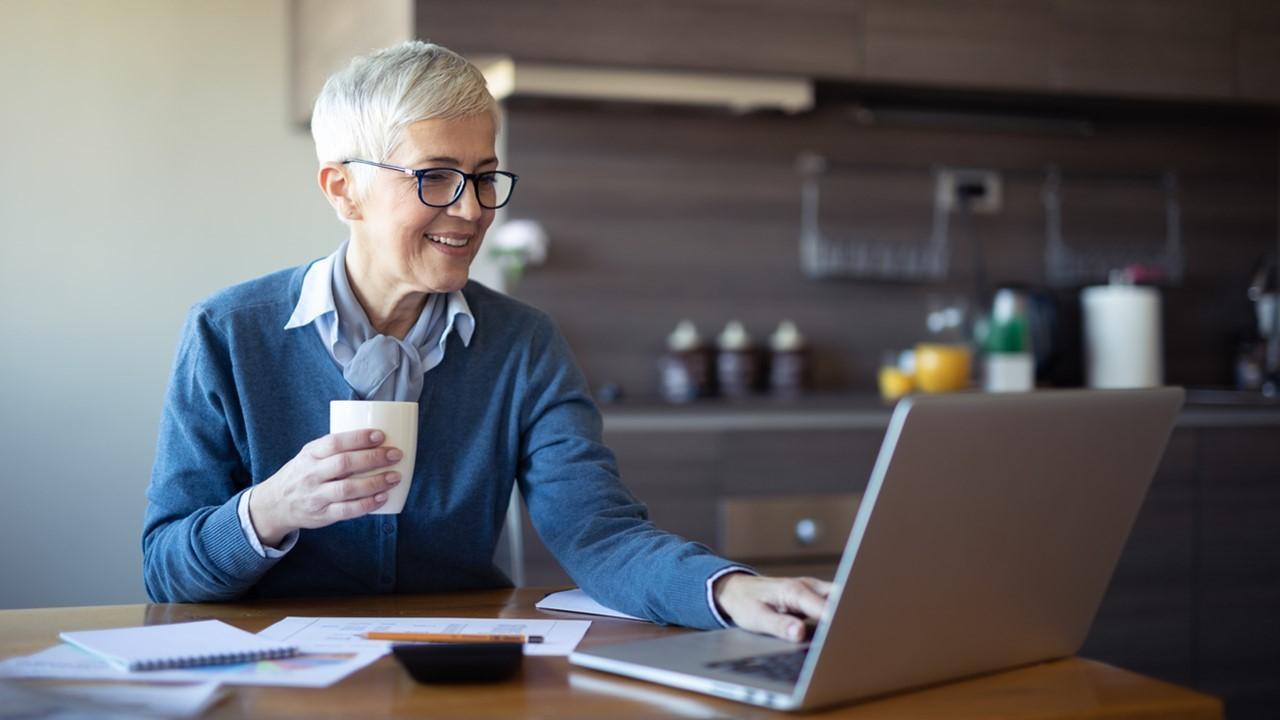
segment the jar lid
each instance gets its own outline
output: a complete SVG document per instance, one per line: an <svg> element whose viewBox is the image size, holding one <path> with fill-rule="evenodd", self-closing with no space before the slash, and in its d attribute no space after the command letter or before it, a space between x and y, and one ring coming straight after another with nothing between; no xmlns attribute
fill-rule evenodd
<svg viewBox="0 0 1280 720"><path fill-rule="evenodd" d="M731 351L741 351L749 349L752 343L750 337L742 323L736 320L731 320L725 327L718 337L717 343L720 349Z"/></svg>
<svg viewBox="0 0 1280 720"><path fill-rule="evenodd" d="M770 337L770 345L773 350L779 352L793 352L802 349L806 341L792 320L783 320Z"/></svg>
<svg viewBox="0 0 1280 720"><path fill-rule="evenodd" d="M667 346L673 352L687 352L697 349L701 344L701 339L695 325L689 320L685 319L680 321L667 339Z"/></svg>

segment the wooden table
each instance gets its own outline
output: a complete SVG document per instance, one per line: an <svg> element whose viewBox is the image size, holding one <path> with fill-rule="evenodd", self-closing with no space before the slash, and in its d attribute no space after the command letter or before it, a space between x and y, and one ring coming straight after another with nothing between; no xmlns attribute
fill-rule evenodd
<svg viewBox="0 0 1280 720"><path fill-rule="evenodd" d="M416 684L389 655L328 689L238 687L205 717L301 718L460 717L558 717L622 718L667 716L703 718L788 717L780 713L570 666L564 657L527 657L521 675L506 683L469 686L433 686ZM817 713L821 717L858 718L1160 718L1165 719L1222 718L1218 699L1088 659L1070 658ZM58 631L217 618L247 630L258 631L286 616L407 616L546 618L584 618L566 613L544 613L533 608L546 589L523 589L420 596L382 596L221 604L132 605L0 611L0 658L31 653L56 644ZM630 621L596 618L582 646L688 632Z"/></svg>

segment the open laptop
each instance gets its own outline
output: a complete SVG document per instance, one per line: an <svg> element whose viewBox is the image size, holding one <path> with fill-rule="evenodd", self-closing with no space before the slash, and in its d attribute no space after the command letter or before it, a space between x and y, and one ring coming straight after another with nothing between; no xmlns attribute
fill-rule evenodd
<svg viewBox="0 0 1280 720"><path fill-rule="evenodd" d="M1162 455L1184 395L1180 387L1145 390L1053 391L995 395L967 394L910 397L897 404L837 571L834 590L811 642L804 646L732 629L586 648L569 656L572 664L778 709L806 710L1074 654L1083 642Z"/></svg>

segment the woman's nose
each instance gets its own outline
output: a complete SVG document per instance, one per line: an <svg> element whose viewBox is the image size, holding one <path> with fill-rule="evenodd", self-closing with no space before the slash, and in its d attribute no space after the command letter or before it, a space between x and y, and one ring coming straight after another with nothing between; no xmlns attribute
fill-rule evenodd
<svg viewBox="0 0 1280 720"><path fill-rule="evenodd" d="M480 205L472 181L467 180L461 195L458 200L447 208L449 215L470 221L474 221L479 219L484 209Z"/></svg>

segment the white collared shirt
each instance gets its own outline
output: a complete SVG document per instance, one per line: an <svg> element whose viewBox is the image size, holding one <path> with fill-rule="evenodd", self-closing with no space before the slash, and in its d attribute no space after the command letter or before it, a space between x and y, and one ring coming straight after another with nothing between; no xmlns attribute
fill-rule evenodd
<svg viewBox="0 0 1280 720"><path fill-rule="evenodd" d="M332 358L341 365L350 360L356 351L341 339L338 329L337 309L331 280L336 254L346 250L346 243L334 253L316 262L308 269L303 281L299 300L285 326L286 330L313 324ZM439 365L443 360L447 339L450 333L456 330L465 347L469 346L475 330L475 320L461 291L453 291L443 296L447 302L444 313L445 322L442 328L438 322L429 334L432 348L423 359L423 373ZM441 294L432 294L422 313L432 313Z"/></svg>

